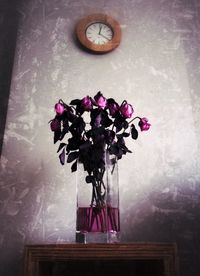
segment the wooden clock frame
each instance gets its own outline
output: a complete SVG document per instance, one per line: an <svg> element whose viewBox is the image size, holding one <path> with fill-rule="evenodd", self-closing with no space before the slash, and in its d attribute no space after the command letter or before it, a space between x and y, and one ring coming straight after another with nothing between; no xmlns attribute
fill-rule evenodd
<svg viewBox="0 0 200 276"><path fill-rule="evenodd" d="M93 14L86 17L85 17L79 21L76 27L76 34L79 41L83 47L95 53L105 53L109 52L113 50L120 44L121 38L121 29L119 24L117 20L114 19L110 16L103 14ZM93 24L94 23L100 23L108 25L112 30L113 34L113 36L112 40L104 44L100 45L95 44L93 43L89 40L88 39L86 35L86 31L89 25Z"/></svg>

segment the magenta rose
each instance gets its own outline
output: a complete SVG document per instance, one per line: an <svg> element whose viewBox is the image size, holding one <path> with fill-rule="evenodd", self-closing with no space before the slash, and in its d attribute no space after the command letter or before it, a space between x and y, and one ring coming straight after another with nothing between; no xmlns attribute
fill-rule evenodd
<svg viewBox="0 0 200 276"><path fill-rule="evenodd" d="M113 116L114 116L119 109L119 105L115 102L111 103L110 103L108 107L109 109L110 115Z"/></svg>
<svg viewBox="0 0 200 276"><path fill-rule="evenodd" d="M120 111L121 115L125 118L131 118L132 115L134 111L132 105L127 103L125 100L120 107Z"/></svg>
<svg viewBox="0 0 200 276"><path fill-rule="evenodd" d="M61 126L61 124L59 120L57 119L53 119L50 124L50 126L51 130L55 132L56 131L60 130Z"/></svg>
<svg viewBox="0 0 200 276"><path fill-rule="evenodd" d="M141 131L145 131L149 130L149 129L151 125L151 124L148 123L148 119L146 118L141 118L138 124L141 130Z"/></svg>
<svg viewBox="0 0 200 276"><path fill-rule="evenodd" d="M81 104L81 105L85 111L90 111L91 110L93 106L91 98L88 96L86 96L82 99Z"/></svg>
<svg viewBox="0 0 200 276"><path fill-rule="evenodd" d="M65 109L63 104L61 103L56 103L55 106L55 110L58 115L62 115L63 114Z"/></svg>
<svg viewBox="0 0 200 276"><path fill-rule="evenodd" d="M99 108L104 109L107 105L107 101L105 97L103 96L101 92L98 92L96 96L94 97L96 104Z"/></svg>

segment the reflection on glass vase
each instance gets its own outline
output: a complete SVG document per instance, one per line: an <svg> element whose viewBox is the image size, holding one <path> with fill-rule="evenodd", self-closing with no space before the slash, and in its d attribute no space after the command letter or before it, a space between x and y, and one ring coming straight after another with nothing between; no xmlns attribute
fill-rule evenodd
<svg viewBox="0 0 200 276"><path fill-rule="evenodd" d="M120 225L119 200L118 166L116 157L112 156L107 153L104 168L100 168L95 172L89 176L85 170L84 172L83 164L79 162L77 172L77 203L76 226L76 242L81 243L112 243L119 242L120 234Z"/></svg>

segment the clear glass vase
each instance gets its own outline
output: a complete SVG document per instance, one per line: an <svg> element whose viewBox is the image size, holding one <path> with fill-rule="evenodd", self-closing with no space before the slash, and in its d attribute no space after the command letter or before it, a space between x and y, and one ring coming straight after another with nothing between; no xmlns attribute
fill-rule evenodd
<svg viewBox="0 0 200 276"><path fill-rule="evenodd" d="M77 203L76 226L76 242L81 243L112 243L119 242L120 236L120 224L119 201L119 193L118 170L118 163L115 157L106 153L105 162L105 168L98 169L97 173L88 177L88 175L84 168L82 163L78 163L77 174L76 181L77 179Z"/></svg>

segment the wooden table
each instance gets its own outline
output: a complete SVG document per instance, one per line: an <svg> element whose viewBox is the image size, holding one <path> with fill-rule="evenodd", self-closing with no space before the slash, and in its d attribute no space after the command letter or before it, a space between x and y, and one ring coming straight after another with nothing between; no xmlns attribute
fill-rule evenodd
<svg viewBox="0 0 200 276"><path fill-rule="evenodd" d="M24 276L70 276L79 275L86 276L97 275L128 276L178 276L177 253L177 249L176 244L170 243L118 243L114 244L61 244L27 245L25 246L24 265Z"/></svg>

